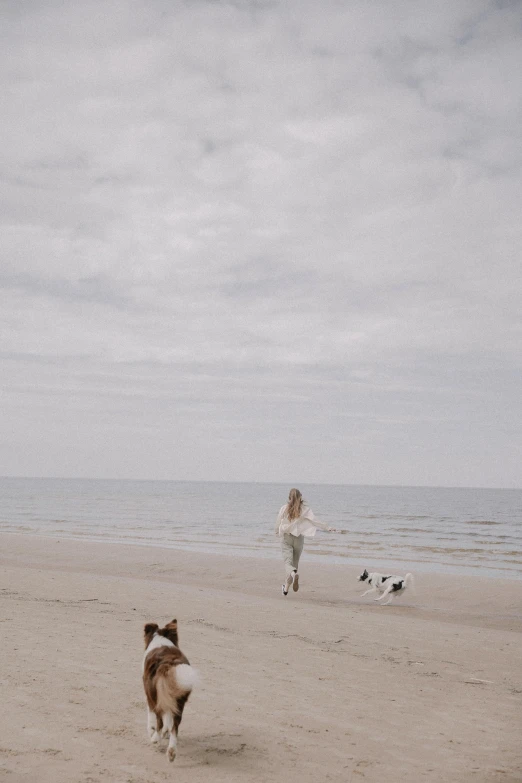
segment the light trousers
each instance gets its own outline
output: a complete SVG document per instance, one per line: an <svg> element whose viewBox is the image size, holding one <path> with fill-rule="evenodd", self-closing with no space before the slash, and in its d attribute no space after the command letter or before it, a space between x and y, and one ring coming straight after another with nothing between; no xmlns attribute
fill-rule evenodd
<svg viewBox="0 0 522 783"><path fill-rule="evenodd" d="M282 541L282 553L285 567L285 571L287 578L293 571L298 569L299 560L303 549L304 539L303 535L296 536L289 534L284 534Z"/></svg>

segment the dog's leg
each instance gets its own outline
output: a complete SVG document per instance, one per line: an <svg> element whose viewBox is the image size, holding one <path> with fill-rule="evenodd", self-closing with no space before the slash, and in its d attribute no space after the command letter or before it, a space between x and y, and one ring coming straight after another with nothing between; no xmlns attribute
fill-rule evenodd
<svg viewBox="0 0 522 783"><path fill-rule="evenodd" d="M174 761L176 755L177 745L177 732L174 728L171 730L167 752L167 757L170 762Z"/></svg>
<svg viewBox="0 0 522 783"><path fill-rule="evenodd" d="M149 738L152 740L152 738L157 731L157 722L155 713L148 708L147 709L147 730Z"/></svg>
<svg viewBox="0 0 522 783"><path fill-rule="evenodd" d="M171 730L167 754L169 761L174 761L176 755L178 730L182 719L183 710L189 694L188 694L177 699L176 705L177 709L173 717L173 726Z"/></svg>
<svg viewBox="0 0 522 783"><path fill-rule="evenodd" d="M162 734L164 737L168 736L171 732L173 728L174 724L173 716L171 712L163 714L163 727Z"/></svg>
<svg viewBox="0 0 522 783"><path fill-rule="evenodd" d="M383 594L380 598L375 600L381 600L387 596L389 595L389 597L387 601L386 601L381 605L386 605L390 604L393 600L396 594L396 593L393 589L393 584L392 584L385 590Z"/></svg>
<svg viewBox="0 0 522 783"><path fill-rule="evenodd" d="M156 719L156 729L151 738L151 742L156 743L160 741L162 735L163 723L162 715L156 711L155 715Z"/></svg>
<svg viewBox="0 0 522 783"><path fill-rule="evenodd" d="M377 588L373 587L370 588L370 589L364 592L361 596L362 597L363 597L371 593L379 592L377 590Z"/></svg>
<svg viewBox="0 0 522 783"><path fill-rule="evenodd" d="M380 597L375 599L375 601L381 601L386 597L392 592L392 587L394 586L391 586L387 588Z"/></svg>

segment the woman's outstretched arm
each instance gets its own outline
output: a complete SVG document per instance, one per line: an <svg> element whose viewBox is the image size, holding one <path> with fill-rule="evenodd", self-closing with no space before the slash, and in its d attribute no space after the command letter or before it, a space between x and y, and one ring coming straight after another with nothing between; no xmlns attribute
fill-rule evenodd
<svg viewBox="0 0 522 783"><path fill-rule="evenodd" d="M306 508L305 513L304 512L303 517L310 521L316 528L325 532L342 532L328 525L328 524L317 519L310 508Z"/></svg>

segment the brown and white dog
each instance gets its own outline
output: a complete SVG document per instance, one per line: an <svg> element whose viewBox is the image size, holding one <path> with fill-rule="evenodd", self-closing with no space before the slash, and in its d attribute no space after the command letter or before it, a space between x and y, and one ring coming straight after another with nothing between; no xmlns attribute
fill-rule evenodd
<svg viewBox="0 0 522 783"><path fill-rule="evenodd" d="M170 761L174 760L176 753L178 728L181 721L184 708L191 692L197 681L197 674L179 648L178 643L177 621L175 618L162 629L155 623L149 623L144 626L145 652L143 663L143 682L148 705L148 713L147 726L150 739L155 743L163 736L170 734L167 756Z"/></svg>

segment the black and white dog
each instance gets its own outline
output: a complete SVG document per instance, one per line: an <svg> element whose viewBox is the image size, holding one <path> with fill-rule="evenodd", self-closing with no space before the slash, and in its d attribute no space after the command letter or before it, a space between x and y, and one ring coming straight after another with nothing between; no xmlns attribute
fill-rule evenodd
<svg viewBox="0 0 522 783"><path fill-rule="evenodd" d="M366 596L367 594L379 592L383 594L374 600L380 601L389 596L387 601L383 605L389 604L396 595L402 595L408 586L413 584L413 576L410 572L403 577L392 575L383 575L375 572L370 573L365 569L362 574L358 577L358 581L365 581L370 585L370 589L365 591L361 597Z"/></svg>

